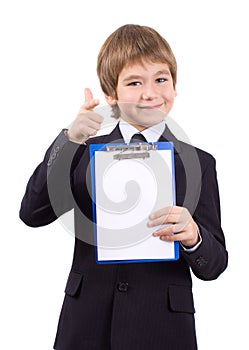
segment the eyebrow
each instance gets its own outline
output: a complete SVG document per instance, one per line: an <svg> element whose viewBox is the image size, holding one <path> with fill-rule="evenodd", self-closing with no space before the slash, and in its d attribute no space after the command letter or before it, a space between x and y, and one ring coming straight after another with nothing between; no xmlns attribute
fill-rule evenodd
<svg viewBox="0 0 249 350"><path fill-rule="evenodd" d="M123 78L123 82L127 82L128 81L141 79L143 77L140 75L131 75L127 76L124 80ZM161 75L165 75L170 76L171 75L169 70L160 70L153 75L155 76Z"/></svg>
<svg viewBox="0 0 249 350"><path fill-rule="evenodd" d="M158 71L155 75L162 75L160 74L165 75L171 76L169 75L171 75L169 70L162 70Z"/></svg>
<svg viewBox="0 0 249 350"><path fill-rule="evenodd" d="M127 76L124 80L123 78L123 82L126 82L132 80L137 80L142 78L142 76L140 75L131 75Z"/></svg>

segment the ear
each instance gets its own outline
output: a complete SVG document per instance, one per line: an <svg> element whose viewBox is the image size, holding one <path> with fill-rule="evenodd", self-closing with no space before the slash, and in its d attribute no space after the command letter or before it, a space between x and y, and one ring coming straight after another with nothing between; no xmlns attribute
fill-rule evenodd
<svg viewBox="0 0 249 350"><path fill-rule="evenodd" d="M174 90L175 94L175 98L178 94L176 88Z"/></svg>
<svg viewBox="0 0 249 350"><path fill-rule="evenodd" d="M107 103L111 106L115 105L117 102L117 101L114 97L110 96L109 96L105 94L104 97L105 95L105 99Z"/></svg>

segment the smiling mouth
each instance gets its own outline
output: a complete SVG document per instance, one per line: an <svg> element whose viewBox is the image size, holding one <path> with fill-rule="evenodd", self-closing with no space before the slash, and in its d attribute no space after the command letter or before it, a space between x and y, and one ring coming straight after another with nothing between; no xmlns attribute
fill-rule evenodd
<svg viewBox="0 0 249 350"><path fill-rule="evenodd" d="M157 104L159 105L152 105L154 106L146 105L138 105L137 108L142 109L146 109L150 110L155 109L160 109L162 106L162 104Z"/></svg>

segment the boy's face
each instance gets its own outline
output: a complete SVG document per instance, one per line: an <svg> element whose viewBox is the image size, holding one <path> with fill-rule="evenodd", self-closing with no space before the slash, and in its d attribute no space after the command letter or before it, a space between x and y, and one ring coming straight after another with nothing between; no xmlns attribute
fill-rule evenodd
<svg viewBox="0 0 249 350"><path fill-rule="evenodd" d="M108 104L117 103L121 111L121 117L141 131L149 127L162 121L173 107L174 99L176 95L176 91L173 85L172 77L167 63L159 63L145 62L142 64L137 64L126 66L124 67L119 76L117 88L118 101L108 96L107 99Z"/></svg>

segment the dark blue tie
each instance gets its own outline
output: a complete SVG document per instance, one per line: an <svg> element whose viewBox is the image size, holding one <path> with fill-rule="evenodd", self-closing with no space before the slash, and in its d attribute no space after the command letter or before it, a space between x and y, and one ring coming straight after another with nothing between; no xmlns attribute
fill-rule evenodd
<svg viewBox="0 0 249 350"><path fill-rule="evenodd" d="M147 142L146 138L140 133L137 133L133 135L131 139L130 143L135 142Z"/></svg>

